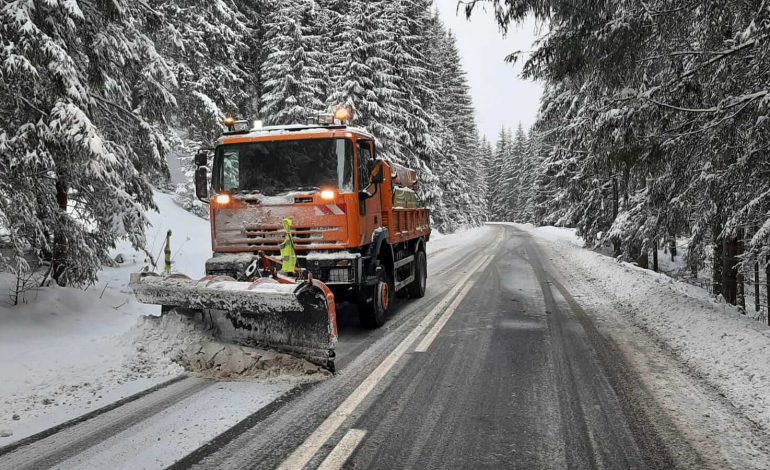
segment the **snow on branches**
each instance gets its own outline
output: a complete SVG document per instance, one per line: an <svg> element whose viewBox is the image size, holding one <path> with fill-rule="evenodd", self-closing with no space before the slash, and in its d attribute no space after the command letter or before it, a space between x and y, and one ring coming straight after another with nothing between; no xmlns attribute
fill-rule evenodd
<svg viewBox="0 0 770 470"><path fill-rule="evenodd" d="M0 241L12 253L2 263L21 267L24 255L34 252L59 284L86 285L93 282L110 249L121 236L138 246L144 245L145 211L153 206L151 185L169 178L166 157L173 150L187 167L187 178L192 176L190 161L195 148L211 146L221 130L222 117L230 114L277 124L306 123L316 112L340 101L353 104L360 119L354 122L374 133L381 156L418 169L421 178L420 195L431 209L435 226L443 231L482 221L485 180L478 170L483 149L479 144L467 85L452 38L431 10L431 0L279 0L102 2L90 0L12 0L0 6ZM184 202L193 209L192 185L188 181L177 190Z"/></svg>
<svg viewBox="0 0 770 470"><path fill-rule="evenodd" d="M770 56L770 10L764 1L730 2L691 2L687 5L672 0L583 2L578 10L570 2L492 0L497 18L504 28L531 15L547 22L549 30L525 61L525 76L545 81L546 89L536 130L548 150L539 171L535 197L544 208L540 220L556 221L549 214L559 214L558 221L578 227L578 234L593 245L612 244L617 254L646 263L647 254L677 237L689 238L688 262L694 273L710 259L715 294L732 289L741 268L770 262L770 239L767 222L770 218L770 159L766 158L770 143L768 113L770 73L766 65ZM468 2L469 14L476 2Z"/></svg>

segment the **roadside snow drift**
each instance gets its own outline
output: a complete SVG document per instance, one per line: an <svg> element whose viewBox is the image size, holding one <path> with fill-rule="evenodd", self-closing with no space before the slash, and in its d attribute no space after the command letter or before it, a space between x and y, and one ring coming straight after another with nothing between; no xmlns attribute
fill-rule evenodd
<svg viewBox="0 0 770 470"><path fill-rule="evenodd" d="M748 417L766 430L770 429L770 328L741 314L737 308L714 299L705 290L673 279L667 276L584 249L576 247L569 229L532 230L531 226L513 224L517 228L525 230L548 242L557 256L550 259L559 274L568 280L580 302L590 310L624 316L649 333L700 377L705 379Z"/></svg>
<svg viewBox="0 0 770 470"><path fill-rule="evenodd" d="M171 361L183 367L185 371L197 376L216 379L241 380L256 379L280 382L287 381L300 383L321 380L330 376L329 372L318 366L301 359L269 350L247 347L218 341L211 332L205 329L198 323L176 311L172 311L159 317L151 316L145 317L135 331L135 343L139 362L145 364L153 364Z"/></svg>
<svg viewBox="0 0 770 470"><path fill-rule="evenodd" d="M99 281L85 290L57 287L32 289L22 295L19 306L12 306L7 295L15 280L12 275L0 273L0 413L0 446L7 444L100 407L167 380L183 372L184 368L167 358L150 361L137 355L133 329L143 316L160 314L160 306L139 304L127 288L130 273L140 271L148 262L148 256L143 252L135 250L126 242L121 242L111 254L122 262L99 272ZM211 255L209 222L184 210L175 203L172 195L156 192L155 200L160 212L147 213L152 226L147 229L147 250L155 258L160 258L166 230L172 229L173 268L194 278L203 276L204 262Z"/></svg>

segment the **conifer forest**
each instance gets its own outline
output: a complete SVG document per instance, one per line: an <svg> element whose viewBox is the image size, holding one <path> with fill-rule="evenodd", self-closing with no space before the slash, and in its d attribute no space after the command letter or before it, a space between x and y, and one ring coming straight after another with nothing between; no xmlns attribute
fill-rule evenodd
<svg viewBox="0 0 770 470"><path fill-rule="evenodd" d="M468 15L478 8L492 8L503 30L533 16L548 24L548 32L540 38L533 51L514 53L507 60L524 64L524 76L541 81L546 87L537 121L527 140L521 131L500 133L494 158L509 157L502 173L488 173L490 218L575 227L588 246L606 248L616 256L657 270L658 251L667 256L684 255L683 276L745 309L748 295L754 297L748 308L765 310L770 257L770 158L768 154L768 71L765 65L770 49L770 7L763 1L736 2L624 1L571 2L567 1L494 0L467 4Z"/></svg>
<svg viewBox="0 0 770 470"><path fill-rule="evenodd" d="M224 116L263 120L267 124L307 123L336 103L351 103L356 111L355 125L369 130L376 138L381 157L413 168L420 173L419 196L430 209L434 227L444 232L483 222L485 186L482 153L469 91L453 37L438 18L429 0L354 0L140 1L18 1L4 2L0 12L0 222L9 250L2 261L13 271L26 270L30 250L40 260L50 260L52 278L64 285L86 285L95 281L99 267L118 238L127 238L138 247L145 245L146 210L153 206L151 189L168 179L168 156L185 158L192 177L191 158L198 147L210 147L223 129ZM196 211L191 182L178 188L180 201Z"/></svg>

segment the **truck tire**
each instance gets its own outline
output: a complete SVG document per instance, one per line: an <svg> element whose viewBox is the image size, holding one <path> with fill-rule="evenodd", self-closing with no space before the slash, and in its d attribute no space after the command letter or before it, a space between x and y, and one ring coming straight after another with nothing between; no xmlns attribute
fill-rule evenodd
<svg viewBox="0 0 770 470"><path fill-rule="evenodd" d="M368 302L364 299L358 304L359 319L363 327L371 329L377 328L381 326L385 323L387 313L393 301L393 286L385 272L380 269L378 283L369 288L372 297L372 301Z"/></svg>
<svg viewBox="0 0 770 470"><path fill-rule="evenodd" d="M427 273L427 259L424 251L421 250L415 253L414 264L415 262L415 279L407 287L407 292L410 298L421 298L425 296Z"/></svg>

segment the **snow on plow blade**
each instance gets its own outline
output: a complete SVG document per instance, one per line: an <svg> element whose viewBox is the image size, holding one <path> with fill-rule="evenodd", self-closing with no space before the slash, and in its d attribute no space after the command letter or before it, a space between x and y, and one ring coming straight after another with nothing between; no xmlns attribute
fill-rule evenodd
<svg viewBox="0 0 770 470"><path fill-rule="evenodd" d="M199 280L193 280L183 275L160 276L154 273L131 273L130 287L139 301L143 303L206 311L205 319L215 322L220 339L238 344L267 346L305 359L334 371L334 350L337 338L336 312L333 295L327 286L317 280L288 284L283 284L268 278L259 279L254 282L240 282L224 276L209 276Z"/></svg>

